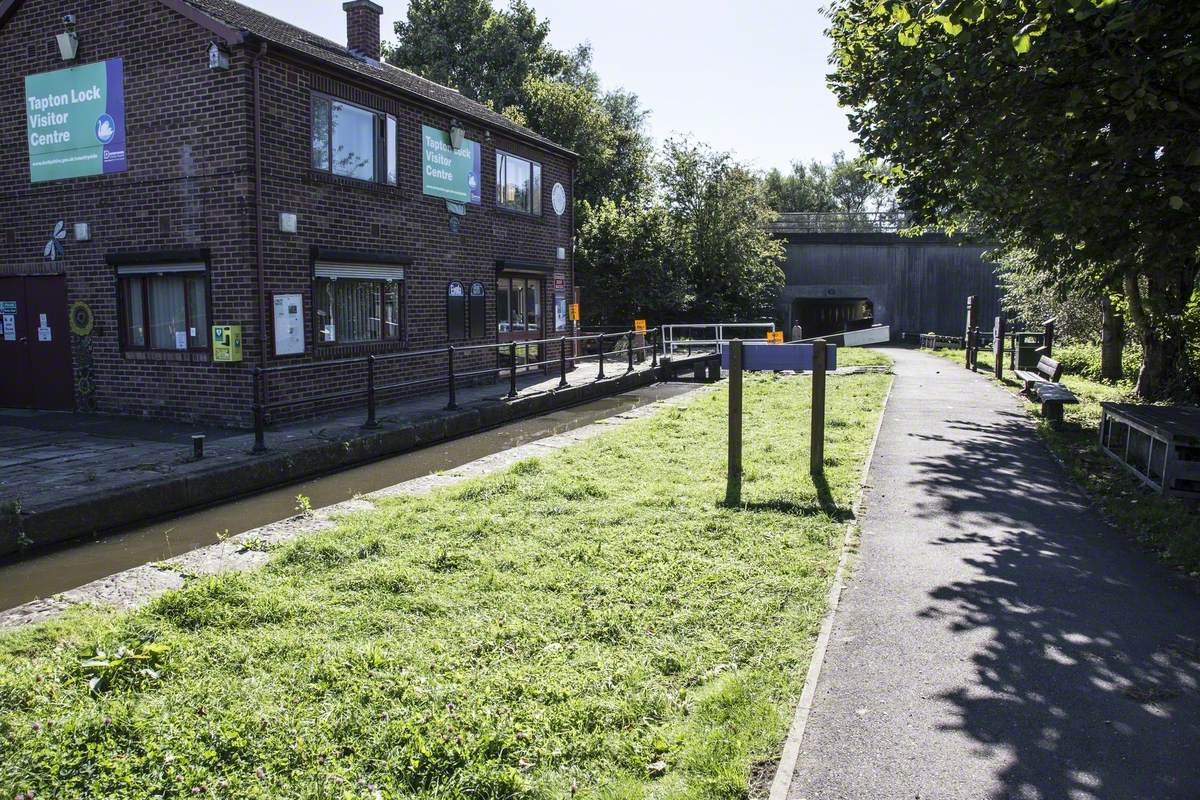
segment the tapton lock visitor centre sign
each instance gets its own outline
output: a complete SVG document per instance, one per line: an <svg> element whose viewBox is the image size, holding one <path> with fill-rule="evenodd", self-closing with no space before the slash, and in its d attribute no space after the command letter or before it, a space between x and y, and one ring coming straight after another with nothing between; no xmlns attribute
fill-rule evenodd
<svg viewBox="0 0 1200 800"><path fill-rule="evenodd" d="M25 77L25 104L30 180L34 183L69 178L126 172L123 59L116 59Z"/></svg>
<svg viewBox="0 0 1200 800"><path fill-rule="evenodd" d="M464 139L462 147L456 150L452 147L448 133L434 127L422 125L422 182L423 194L442 198L456 203L480 205L482 201L481 194L481 154L479 142Z"/></svg>

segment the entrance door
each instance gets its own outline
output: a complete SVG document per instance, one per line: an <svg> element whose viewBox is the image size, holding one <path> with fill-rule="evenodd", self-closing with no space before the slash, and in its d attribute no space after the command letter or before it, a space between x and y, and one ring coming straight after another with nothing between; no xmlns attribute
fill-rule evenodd
<svg viewBox="0 0 1200 800"><path fill-rule="evenodd" d="M541 278L518 275L501 275L497 281L497 300L498 342L517 342L516 355L518 365L535 364L542 360L543 349L540 344L520 344L543 338L542 289L543 284ZM501 366L507 366L507 353L502 353Z"/></svg>
<svg viewBox="0 0 1200 800"><path fill-rule="evenodd" d="M65 278L61 276L0 277L0 377L0 406L54 410L71 410L73 406L73 388Z"/></svg>

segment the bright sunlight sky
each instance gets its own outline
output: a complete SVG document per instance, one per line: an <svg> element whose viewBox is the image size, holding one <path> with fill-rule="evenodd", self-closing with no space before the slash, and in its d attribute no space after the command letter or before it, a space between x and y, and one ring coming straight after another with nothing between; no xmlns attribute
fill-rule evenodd
<svg viewBox="0 0 1200 800"><path fill-rule="evenodd" d="M689 134L760 168L787 167L793 160L829 160L834 150L854 151L845 115L824 83L830 46L823 32L827 25L819 10L822 0L528 0L541 18L549 18L552 44L565 50L584 40L593 44L594 64L606 88L622 87L637 94L651 113L648 128L657 141L674 134ZM339 42L345 42L345 23L340 0L240 0L248 5ZM376 0L385 10L382 28L384 40L394 39L393 23L406 12L406 0Z"/></svg>

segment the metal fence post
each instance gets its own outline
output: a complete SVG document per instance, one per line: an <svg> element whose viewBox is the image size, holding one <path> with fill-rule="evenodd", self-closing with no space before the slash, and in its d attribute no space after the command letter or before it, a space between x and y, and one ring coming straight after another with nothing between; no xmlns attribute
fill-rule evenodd
<svg viewBox="0 0 1200 800"><path fill-rule="evenodd" d="M509 392L507 396L510 399L517 397L517 375L516 352L516 342L509 342L510 371L509 380Z"/></svg>
<svg viewBox="0 0 1200 800"><path fill-rule="evenodd" d="M729 354L730 360L728 398L728 450L726 506L740 506L742 475L742 386L743 342L735 338L729 344Z"/></svg>
<svg viewBox="0 0 1200 800"><path fill-rule="evenodd" d="M598 348L599 352L598 363L598 369L597 380L605 378L604 367L604 334L600 333L598 340Z"/></svg>
<svg viewBox="0 0 1200 800"><path fill-rule="evenodd" d="M812 388L810 446L810 474L814 476L823 474L825 421L827 347L825 339L816 339L812 344L813 349L812 360Z"/></svg>
<svg viewBox="0 0 1200 800"><path fill-rule="evenodd" d="M569 384L566 377L566 358L567 336L560 337L560 356L559 360L560 372L560 382L557 388L567 388Z"/></svg>
<svg viewBox="0 0 1200 800"><path fill-rule="evenodd" d="M458 407L456 403L456 381L454 365L454 358L455 350L454 346L450 345L447 348L448 370L448 403L445 410L456 410Z"/></svg>
<svg viewBox="0 0 1200 800"><path fill-rule="evenodd" d="M363 427L367 429L373 429L378 427L376 418L375 375L375 356L370 354L367 358L367 419Z"/></svg>
<svg viewBox="0 0 1200 800"><path fill-rule="evenodd" d="M627 342L628 348L627 359L628 363L627 368L627 374L634 371L634 332L630 331L627 335Z"/></svg>
<svg viewBox="0 0 1200 800"><path fill-rule="evenodd" d="M658 368L658 343L661 338L661 329L655 329L651 340L652 344L652 368Z"/></svg>
<svg viewBox="0 0 1200 800"><path fill-rule="evenodd" d="M252 452L259 453L267 451L265 443L265 415L263 389L263 373L261 367L255 366L253 373L253 392L254 396L253 409L255 432L255 441Z"/></svg>

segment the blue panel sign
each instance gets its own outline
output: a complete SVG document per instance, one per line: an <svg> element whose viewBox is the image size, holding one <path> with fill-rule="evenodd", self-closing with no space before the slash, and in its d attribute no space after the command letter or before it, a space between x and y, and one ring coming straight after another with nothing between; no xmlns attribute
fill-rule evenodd
<svg viewBox="0 0 1200 800"><path fill-rule="evenodd" d="M774 344L756 340L743 342L743 371L811 371L813 360L813 344L802 343ZM827 344L827 370L837 369L837 346ZM728 371L730 354L729 347L722 350L722 368Z"/></svg>
<svg viewBox="0 0 1200 800"><path fill-rule="evenodd" d="M124 172L127 168L122 59L115 59L24 77L30 181L35 182Z"/></svg>

